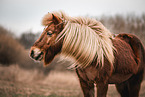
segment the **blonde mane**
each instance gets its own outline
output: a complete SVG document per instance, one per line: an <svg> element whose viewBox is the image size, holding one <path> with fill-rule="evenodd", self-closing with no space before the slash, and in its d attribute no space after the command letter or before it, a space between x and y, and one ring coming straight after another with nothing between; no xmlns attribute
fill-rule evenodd
<svg viewBox="0 0 145 97"><path fill-rule="evenodd" d="M110 62L111 66L113 66L114 60L114 53L113 55L114 48L111 40L113 37L113 36L108 29L107 29L98 21L94 19L81 17L71 17L67 16L62 12L53 12L53 14L57 16L61 19L66 23L64 28L61 33L57 36L56 41L59 41L63 36L64 38L64 39L62 48L61 53L62 54L66 57L64 58L71 58L75 59L75 62L70 66L75 67L77 67L84 68L90 65L93 61L97 60L97 62L96 66L100 66L103 67L104 63L104 58L108 58L106 59ZM47 14L43 19L42 23L43 25L47 25L49 21L48 22L49 15Z"/></svg>

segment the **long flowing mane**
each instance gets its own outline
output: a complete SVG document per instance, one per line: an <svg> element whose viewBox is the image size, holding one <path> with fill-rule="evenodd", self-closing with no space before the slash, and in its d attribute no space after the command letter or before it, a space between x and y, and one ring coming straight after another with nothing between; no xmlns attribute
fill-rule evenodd
<svg viewBox="0 0 145 97"><path fill-rule="evenodd" d="M104 58L108 58L106 59L110 62L111 66L113 66L114 60L114 55L113 53L114 49L111 39L112 41L113 36L108 29L107 29L98 21L94 19L81 17L70 17L66 15L62 12L53 12L53 14L57 16L63 20L64 22L65 20L65 26L64 28L57 37L56 40L57 41L64 37L63 46L62 45L61 55L62 53L65 57L66 58L72 58L76 60L72 66L72 67L76 67L85 68L85 67L90 65L94 60L95 59L97 59L97 64L95 65L98 65L102 67L104 64ZM50 21L49 20L50 15L48 14L46 15L45 15L42 21L42 24L46 26L48 25Z"/></svg>

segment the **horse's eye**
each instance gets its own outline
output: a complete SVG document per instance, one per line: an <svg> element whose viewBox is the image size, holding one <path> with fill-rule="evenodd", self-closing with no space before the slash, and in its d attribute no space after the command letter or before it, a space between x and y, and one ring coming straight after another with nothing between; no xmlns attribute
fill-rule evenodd
<svg viewBox="0 0 145 97"><path fill-rule="evenodd" d="M47 31L47 35L51 36L53 33L52 31Z"/></svg>

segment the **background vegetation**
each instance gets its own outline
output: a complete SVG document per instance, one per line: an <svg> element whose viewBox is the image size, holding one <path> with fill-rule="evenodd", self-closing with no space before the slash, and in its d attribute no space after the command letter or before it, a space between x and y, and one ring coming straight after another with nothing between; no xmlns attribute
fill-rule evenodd
<svg viewBox="0 0 145 97"><path fill-rule="evenodd" d="M69 66L69 62L65 62L61 63L58 62L59 58L59 57L56 58L50 65L50 66L44 68L41 62L36 62L29 58L29 50L30 48L38 37L39 37L40 33L34 34L31 32L24 33L19 37L15 37L15 35L10 31L1 26L0 27L0 97L82 97L82 93L79 84L79 82L75 73L76 72L72 70L68 70L67 67ZM136 35L140 38L144 45L145 45L145 14L144 14L140 16L136 16L133 14L129 14L131 15L124 16L120 15L112 16L104 16L97 18L96 19L102 22L111 32L115 34L122 33L131 33ZM112 85L110 85L108 93L108 97L118 97L118 93L116 91L115 87ZM145 97L145 81L144 81L141 88L140 97Z"/></svg>

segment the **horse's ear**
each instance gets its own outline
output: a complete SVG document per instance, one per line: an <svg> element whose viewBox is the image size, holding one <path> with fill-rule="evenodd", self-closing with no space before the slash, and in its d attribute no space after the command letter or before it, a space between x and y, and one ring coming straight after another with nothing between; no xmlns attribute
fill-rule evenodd
<svg viewBox="0 0 145 97"><path fill-rule="evenodd" d="M52 13L52 17L54 24L58 24L62 22L62 20L57 16L53 14Z"/></svg>

